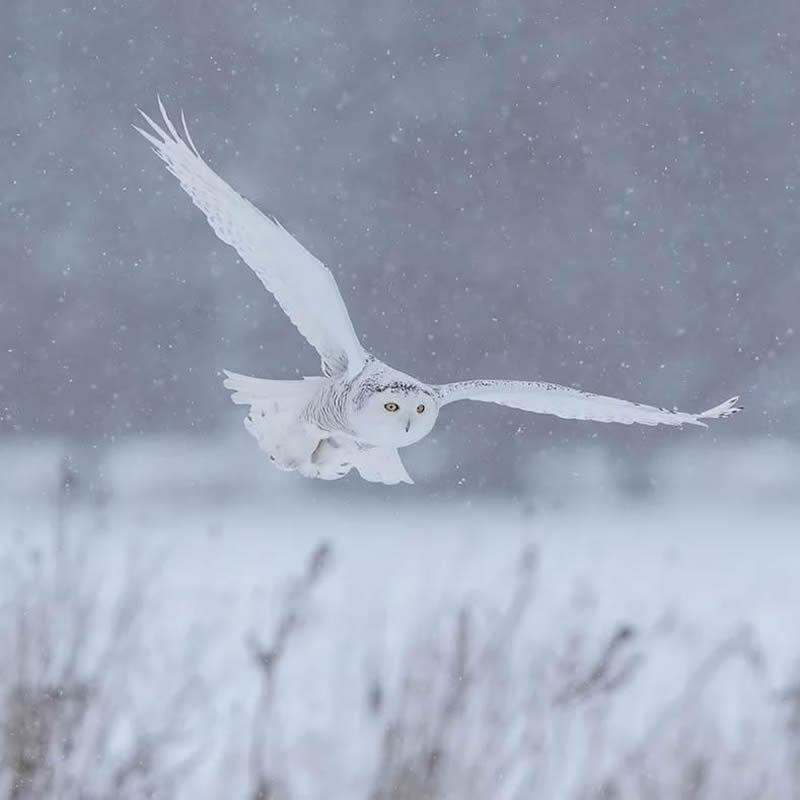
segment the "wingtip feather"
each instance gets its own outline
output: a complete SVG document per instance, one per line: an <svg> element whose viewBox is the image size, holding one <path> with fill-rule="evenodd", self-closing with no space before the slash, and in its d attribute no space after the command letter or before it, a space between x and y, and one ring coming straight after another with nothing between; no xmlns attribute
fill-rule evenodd
<svg viewBox="0 0 800 800"><path fill-rule="evenodd" d="M137 109L148 124L159 137L163 140L157 144L161 145L170 139L166 131L145 112L141 109Z"/></svg>
<svg viewBox="0 0 800 800"><path fill-rule="evenodd" d="M175 141L180 141L180 137L174 125L168 115L160 96L157 96L158 103L161 114L167 129Z"/></svg>
<svg viewBox="0 0 800 800"><path fill-rule="evenodd" d="M698 419L724 419L743 410L743 406L739 405L740 396L735 396L722 403L698 415Z"/></svg>
<svg viewBox="0 0 800 800"><path fill-rule="evenodd" d="M181 119L184 132L188 143L195 155L199 158L201 157L197 148L190 134L183 110L181 110Z"/></svg>
<svg viewBox="0 0 800 800"><path fill-rule="evenodd" d="M161 145L161 142L157 139L150 133L136 125L132 124L132 128L145 138L152 146L158 152L157 148Z"/></svg>

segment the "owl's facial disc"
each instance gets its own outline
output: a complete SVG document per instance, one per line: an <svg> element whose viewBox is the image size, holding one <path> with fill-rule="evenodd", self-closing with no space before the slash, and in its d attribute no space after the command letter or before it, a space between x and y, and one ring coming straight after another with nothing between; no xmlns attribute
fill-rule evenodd
<svg viewBox="0 0 800 800"><path fill-rule="evenodd" d="M378 446L402 447L418 441L426 436L434 426L438 413L437 405L433 396L424 390L413 385L399 383L380 387L372 394L358 414L357 431L368 443Z"/></svg>

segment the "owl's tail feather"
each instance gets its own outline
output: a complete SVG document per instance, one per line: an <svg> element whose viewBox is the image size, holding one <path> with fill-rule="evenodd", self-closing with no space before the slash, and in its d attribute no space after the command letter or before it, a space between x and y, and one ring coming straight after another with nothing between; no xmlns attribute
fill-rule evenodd
<svg viewBox="0 0 800 800"><path fill-rule="evenodd" d="M225 371L224 385L233 392L232 399L234 403L251 406L243 423L274 465L283 470L305 472L309 467L312 455L319 444L319 434L301 422L301 413L319 389L319 382L327 379L319 377L302 380L271 380L252 377Z"/></svg>
<svg viewBox="0 0 800 800"><path fill-rule="evenodd" d="M237 404L250 405L261 410L268 410L275 414L299 407L308 402L319 388L319 382L326 380L322 377L313 377L300 380L270 380L243 375L224 370L226 378L222 384L232 392L232 401Z"/></svg>
<svg viewBox="0 0 800 800"><path fill-rule="evenodd" d="M401 483L414 484L401 461L398 449L386 447L375 447L358 451L352 458L352 463L364 480L391 485Z"/></svg>

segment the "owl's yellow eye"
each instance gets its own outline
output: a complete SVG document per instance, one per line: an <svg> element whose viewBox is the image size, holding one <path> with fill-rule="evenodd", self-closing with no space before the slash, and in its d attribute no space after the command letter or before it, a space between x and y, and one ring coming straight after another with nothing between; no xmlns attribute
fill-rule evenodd
<svg viewBox="0 0 800 800"><path fill-rule="evenodd" d="M425 409L425 408L424 404L419 404L416 409L417 413L423 413Z"/></svg>
<svg viewBox="0 0 800 800"><path fill-rule="evenodd" d="M398 404L394 402L388 402L384 404L384 409L390 412L395 412L399 410Z"/></svg>

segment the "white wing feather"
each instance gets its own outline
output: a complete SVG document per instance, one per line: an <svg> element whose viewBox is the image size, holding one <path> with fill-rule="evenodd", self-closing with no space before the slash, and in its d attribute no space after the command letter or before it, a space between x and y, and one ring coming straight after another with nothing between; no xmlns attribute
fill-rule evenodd
<svg viewBox="0 0 800 800"><path fill-rule="evenodd" d="M235 249L273 295L292 322L322 357L324 369L328 374L346 372L353 378L363 367L367 356L359 342L332 273L283 228L277 221L268 217L235 191L205 163L194 144L182 115L185 142L169 119L159 97L158 103L166 130L141 111L152 132L134 126L151 144L155 153L161 158L197 207L204 213L217 236Z"/></svg>
<svg viewBox="0 0 800 800"><path fill-rule="evenodd" d="M705 420L724 418L741 410L737 405L739 398L735 397L709 410L696 414L655 407L590 393L552 383L496 380L477 380L441 385L436 388L441 406L459 400L472 400L494 403L531 412L554 415L561 418L630 424L635 423L652 426L662 424L676 426L689 424L707 427Z"/></svg>

